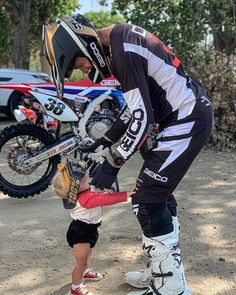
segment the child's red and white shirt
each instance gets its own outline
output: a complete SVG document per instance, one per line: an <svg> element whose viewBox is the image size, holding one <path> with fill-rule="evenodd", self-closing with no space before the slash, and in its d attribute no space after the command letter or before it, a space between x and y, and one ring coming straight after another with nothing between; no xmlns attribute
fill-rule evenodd
<svg viewBox="0 0 236 295"><path fill-rule="evenodd" d="M77 200L76 207L71 210L70 214L73 220L80 220L89 224L96 224L101 222L102 218L102 206L107 206L121 202L123 202L127 201L127 193L125 192L111 193L100 193L92 191L90 188L80 193Z"/></svg>

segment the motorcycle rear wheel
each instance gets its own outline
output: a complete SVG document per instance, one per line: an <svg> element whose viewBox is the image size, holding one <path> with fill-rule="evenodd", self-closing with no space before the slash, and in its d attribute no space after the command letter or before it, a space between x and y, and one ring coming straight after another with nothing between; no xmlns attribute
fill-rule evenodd
<svg viewBox="0 0 236 295"><path fill-rule="evenodd" d="M14 198L26 198L37 195L46 190L50 184L61 158L59 154L35 165L27 168L24 165L25 160L33 156L36 156L40 151L57 142L54 136L41 127L29 124L18 124L16 125L12 125L2 130L0 134L0 157L1 161L0 176L0 191Z"/></svg>

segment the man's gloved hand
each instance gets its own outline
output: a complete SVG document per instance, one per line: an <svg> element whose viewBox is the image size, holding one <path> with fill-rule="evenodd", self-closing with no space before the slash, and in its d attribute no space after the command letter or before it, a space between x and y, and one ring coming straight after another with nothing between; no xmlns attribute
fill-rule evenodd
<svg viewBox="0 0 236 295"><path fill-rule="evenodd" d="M103 149L101 145L96 149L96 151L94 152L90 152L86 157L92 161L94 164L94 162L102 164L104 160L109 153L109 149L108 147L104 149Z"/></svg>
<svg viewBox="0 0 236 295"><path fill-rule="evenodd" d="M98 165L103 163L105 158L108 155L111 145L114 143L102 137L89 146L84 147L86 148L81 148L81 151L87 153L88 153L84 158L83 160L87 163L88 170L90 175L94 172Z"/></svg>
<svg viewBox="0 0 236 295"><path fill-rule="evenodd" d="M109 164L107 160L106 160L102 163L104 164L99 165L97 169L95 170L92 180L90 184L101 190L106 189L104 188L110 189L112 185L116 178L120 168L116 168Z"/></svg>
<svg viewBox="0 0 236 295"><path fill-rule="evenodd" d="M100 152L105 150L106 148L108 152L111 146L112 144L113 146L113 142L110 141L103 137L99 139L94 142L94 143L87 147L82 149L83 152L88 153L96 152L98 150Z"/></svg>

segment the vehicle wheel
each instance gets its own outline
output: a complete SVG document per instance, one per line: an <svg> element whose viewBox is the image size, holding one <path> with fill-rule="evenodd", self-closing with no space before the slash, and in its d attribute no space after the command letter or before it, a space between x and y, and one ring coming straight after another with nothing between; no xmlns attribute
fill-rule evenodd
<svg viewBox="0 0 236 295"><path fill-rule="evenodd" d="M44 129L38 126L23 124L16 125L12 125L2 130L0 134L0 156L1 160L0 179L0 190L5 194L7 194L11 197L20 198L24 197L25 198L36 195L47 189L56 171L57 165L60 161L60 156L57 155L42 162L39 162L31 166L25 166L24 163L29 158L37 155L48 146L56 143L55 137Z"/></svg>
<svg viewBox="0 0 236 295"><path fill-rule="evenodd" d="M9 115L14 118L15 118L14 114L14 110L18 108L18 106L22 104L22 99L23 93L16 91L10 96L9 107Z"/></svg>

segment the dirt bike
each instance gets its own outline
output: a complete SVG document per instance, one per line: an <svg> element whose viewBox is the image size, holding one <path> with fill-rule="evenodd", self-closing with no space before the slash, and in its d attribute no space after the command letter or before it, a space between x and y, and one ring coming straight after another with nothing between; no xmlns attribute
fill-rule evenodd
<svg viewBox="0 0 236 295"><path fill-rule="evenodd" d="M0 191L12 197L21 198L25 198L39 194L48 188L54 175L62 157L66 156L81 157L80 150L89 145L99 138L108 130L123 106L124 100L122 91L104 84L88 86L86 85L80 86L76 89L67 84L65 88L64 98L62 100L57 98L54 86L47 83L43 85L20 84L4 85L0 85L0 88L5 88L17 90L25 94L20 107L14 112L17 119L21 123L7 127L0 132L0 157L1 161L0 168ZM37 124L36 120L33 124L25 123L27 118L22 108L30 109L37 115L53 118L56 127L53 132L49 132L49 127L44 124Z"/></svg>

